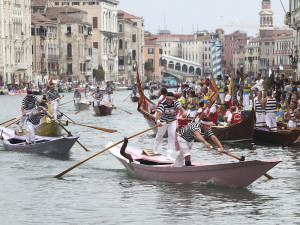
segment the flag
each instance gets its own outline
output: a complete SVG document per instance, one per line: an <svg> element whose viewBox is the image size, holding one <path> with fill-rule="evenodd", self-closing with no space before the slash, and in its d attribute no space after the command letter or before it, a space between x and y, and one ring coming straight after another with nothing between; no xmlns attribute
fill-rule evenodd
<svg viewBox="0 0 300 225"><path fill-rule="evenodd" d="M140 97L140 101L139 99L140 106L144 109L146 109L147 105L146 101L146 97L145 97L141 83L139 76L138 67L137 68L137 84L138 90Z"/></svg>
<svg viewBox="0 0 300 225"><path fill-rule="evenodd" d="M231 78L228 88L229 94L231 94L232 90L231 91L232 87L231 83L232 79Z"/></svg>
<svg viewBox="0 0 300 225"><path fill-rule="evenodd" d="M49 85L53 83L53 77L51 76L49 83Z"/></svg>
<svg viewBox="0 0 300 225"><path fill-rule="evenodd" d="M209 98L214 104L215 99L216 100L218 96L218 91L217 86L216 84L213 76L211 72L211 74L209 82Z"/></svg>

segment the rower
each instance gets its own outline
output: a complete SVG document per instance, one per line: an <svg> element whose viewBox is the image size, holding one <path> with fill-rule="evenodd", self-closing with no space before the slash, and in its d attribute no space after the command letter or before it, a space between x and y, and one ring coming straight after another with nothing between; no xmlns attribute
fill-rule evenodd
<svg viewBox="0 0 300 225"><path fill-rule="evenodd" d="M288 110L286 114L285 113L285 117L288 123L287 122L287 127L290 128L296 128L296 118L294 114L294 111L297 107L297 102L291 101L290 106L289 105Z"/></svg>
<svg viewBox="0 0 300 225"><path fill-rule="evenodd" d="M85 96L86 98L86 100L89 104L91 101L91 91L92 91L88 84L87 83L84 89Z"/></svg>
<svg viewBox="0 0 300 225"><path fill-rule="evenodd" d="M233 105L230 109L230 113L231 112L228 116L227 121L227 126L229 126L233 125L242 121L241 114L240 112L236 111L236 107L234 106Z"/></svg>
<svg viewBox="0 0 300 225"><path fill-rule="evenodd" d="M275 98L272 97L272 90L268 90L267 93L267 97L263 99L262 106L265 111L266 115L265 116L266 126L270 128L275 128L275 130L277 130L276 113L276 102Z"/></svg>
<svg viewBox="0 0 300 225"><path fill-rule="evenodd" d="M54 89L55 85L56 84L52 83L50 85L50 89L47 93L48 104L49 106L49 110L52 115L54 115L54 118L57 119L57 112L59 109L59 105L60 101L59 98L61 97L58 91Z"/></svg>
<svg viewBox="0 0 300 225"><path fill-rule="evenodd" d="M27 117L27 113L30 113L40 101L38 100L36 96L34 96L32 91L30 89L28 92L27 90L27 95L22 101L21 112L22 110L22 115L20 119L19 128L19 133L22 133L23 129L24 123Z"/></svg>
<svg viewBox="0 0 300 225"><path fill-rule="evenodd" d="M106 94L108 95L108 99L109 103L113 106L113 91L114 89L112 85L111 86L109 82L106 82L107 86L105 88Z"/></svg>
<svg viewBox="0 0 300 225"><path fill-rule="evenodd" d="M205 144L207 148L212 148L212 147L204 138L204 137L208 137L219 147L221 152L225 152L222 145L218 139L214 134L211 128L212 123L210 119L208 118L204 118L200 123L194 122L193 122L189 124L179 131L178 142L180 150L178 155L173 166L176 167L191 166L191 157L190 152L194 143L194 139L196 139L201 142Z"/></svg>
<svg viewBox="0 0 300 225"><path fill-rule="evenodd" d="M202 118L207 117L211 119L212 123L214 123L215 126L217 123L217 116L218 118L217 110L217 106L214 104L213 104L211 100L207 100L207 106L203 114L201 115L200 120L202 120Z"/></svg>
<svg viewBox="0 0 300 225"><path fill-rule="evenodd" d="M81 94L78 88L79 87L75 88L74 97L74 102L75 104L80 102L81 100Z"/></svg>
<svg viewBox="0 0 300 225"><path fill-rule="evenodd" d="M100 106L101 104L101 102L99 102L103 99L103 95L102 90L101 92L99 87L100 86L98 86L96 91L92 94L92 96L94 99L94 106Z"/></svg>
<svg viewBox="0 0 300 225"><path fill-rule="evenodd" d="M262 105L263 103L262 91L258 91L257 93L257 97L254 99L254 103L256 115L256 127L265 126L265 121L266 123L265 116L265 110Z"/></svg>
<svg viewBox="0 0 300 225"><path fill-rule="evenodd" d="M205 110L204 106L204 102L202 100L199 104L199 110L198 108L197 112L194 117L193 120L194 121L198 122L200 119L200 118L204 112Z"/></svg>
<svg viewBox="0 0 300 225"><path fill-rule="evenodd" d="M35 142L35 135L36 131L38 128L39 127L41 118L45 116L46 115L52 119L55 118L50 114L48 113L46 107L46 103L42 102L40 105L35 107L30 113L28 117L26 125L27 125L27 129L28 133L26 139L26 144L34 144Z"/></svg>
<svg viewBox="0 0 300 225"><path fill-rule="evenodd" d="M179 105L177 101L175 101L174 95L172 92L168 92L165 100L161 102L157 110L156 117L156 122L158 126L156 138L155 140L154 151L155 154L158 154L158 148L163 139L164 134L168 129L168 144L167 157L172 158L171 155L173 151L175 144L175 138L176 128L177 122L175 121L168 123L163 124L163 122L167 122L169 120L175 119L177 110L178 108L182 113L182 117L186 117L186 113L185 109L181 106Z"/></svg>

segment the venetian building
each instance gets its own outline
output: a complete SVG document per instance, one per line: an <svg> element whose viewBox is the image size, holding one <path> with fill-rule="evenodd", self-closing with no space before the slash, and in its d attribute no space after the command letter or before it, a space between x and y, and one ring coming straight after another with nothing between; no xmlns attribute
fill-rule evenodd
<svg viewBox="0 0 300 225"><path fill-rule="evenodd" d="M247 41L247 43L245 46L245 65L244 72L248 72L250 77L254 77L258 72L259 71L260 59L260 42L259 38L254 38L252 39Z"/></svg>
<svg viewBox="0 0 300 225"><path fill-rule="evenodd" d="M105 72L105 81L118 81L118 67L117 46L118 42L117 17L117 6L120 2L116 0L96 0L92 1L86 0L50 0L50 6L55 7L70 6L74 8L80 9L87 12L87 22L92 24L92 36L93 50L92 48L93 56L92 54L93 62L93 69L98 69L98 66L101 65Z"/></svg>
<svg viewBox="0 0 300 225"><path fill-rule="evenodd" d="M6 84L20 84L29 82L33 80L32 71L32 67L31 63L32 61L31 52L32 44L30 32L31 32L31 15L30 10L31 4L30 0L24 0L22 1L18 0L10 1L6 0L4 1L0 1L0 71L0 81Z"/></svg>
<svg viewBox="0 0 300 225"><path fill-rule="evenodd" d="M262 0L262 9L259 14L260 16L260 22L259 35L261 38L274 36L273 35L274 33L273 18L273 12L271 8L271 1L269 0Z"/></svg>
<svg viewBox="0 0 300 225"><path fill-rule="evenodd" d="M119 78L119 82L130 84L134 84L136 80L136 71L138 66L139 73L142 80L144 76L144 51L147 49L144 49L144 18L135 16L123 11L119 10L118 13L118 64Z"/></svg>

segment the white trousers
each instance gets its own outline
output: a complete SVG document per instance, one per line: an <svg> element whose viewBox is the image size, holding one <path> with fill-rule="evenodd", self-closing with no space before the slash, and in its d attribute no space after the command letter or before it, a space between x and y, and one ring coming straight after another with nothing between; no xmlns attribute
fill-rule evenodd
<svg viewBox="0 0 300 225"><path fill-rule="evenodd" d="M225 97L225 93L219 93L219 95L221 103L224 103Z"/></svg>
<svg viewBox="0 0 300 225"><path fill-rule="evenodd" d="M184 139L179 136L178 137L178 143L180 147L180 150L177 157L176 158L174 163L174 167L183 167L185 164L185 158L186 156L190 156L190 152L194 143L194 141L188 142Z"/></svg>
<svg viewBox="0 0 300 225"><path fill-rule="evenodd" d="M26 126L27 124L27 129L28 133L26 138L26 142L29 143L35 143L35 135L37 128L38 130L39 124L38 125L34 125L30 122L27 121Z"/></svg>
<svg viewBox="0 0 300 225"><path fill-rule="evenodd" d="M86 93L86 101L91 102L92 101L90 92Z"/></svg>
<svg viewBox="0 0 300 225"><path fill-rule="evenodd" d="M272 127L277 127L276 117L276 113L266 113L265 118L267 127L271 128ZM272 130L277 130L277 128L273 128Z"/></svg>
<svg viewBox="0 0 300 225"><path fill-rule="evenodd" d="M111 105L113 105L113 94L108 94L108 100Z"/></svg>
<svg viewBox="0 0 300 225"><path fill-rule="evenodd" d="M265 113L256 113L256 122L257 124L255 125L256 127L265 126L266 122L265 115Z"/></svg>
<svg viewBox="0 0 300 225"><path fill-rule="evenodd" d="M100 99L95 99L94 102L94 106L100 106L101 104L101 103Z"/></svg>
<svg viewBox="0 0 300 225"><path fill-rule="evenodd" d="M54 101L56 102L51 102L53 103L49 104L49 109L50 113L54 116L55 119L57 119L57 111L59 108L59 101Z"/></svg>
<svg viewBox="0 0 300 225"><path fill-rule="evenodd" d="M25 121L27 117L28 116L21 116L19 125L19 129L22 129L24 125ZM31 112L33 109L29 109L29 110L24 109L24 111L26 114Z"/></svg>
<svg viewBox="0 0 300 225"><path fill-rule="evenodd" d="M74 101L75 105L77 103L80 103L80 98L75 98Z"/></svg>
<svg viewBox="0 0 300 225"><path fill-rule="evenodd" d="M163 139L163 137L166 131L168 130L168 148L167 152L168 154L172 154L174 150L175 144L175 137L177 121L172 121L174 122L164 124L162 127L158 127L154 145L154 152L159 152L158 149L158 148L161 143Z"/></svg>
<svg viewBox="0 0 300 225"><path fill-rule="evenodd" d="M249 101L250 93L248 94L243 94L243 109L245 110L249 110Z"/></svg>

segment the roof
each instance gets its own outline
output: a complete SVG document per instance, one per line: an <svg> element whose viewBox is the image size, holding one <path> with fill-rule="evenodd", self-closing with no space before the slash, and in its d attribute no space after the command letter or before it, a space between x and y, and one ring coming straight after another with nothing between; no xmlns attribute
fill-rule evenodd
<svg viewBox="0 0 300 225"><path fill-rule="evenodd" d="M52 20L48 18L36 13L32 13L31 16L31 23L34 24L43 24L50 23L54 24L56 23Z"/></svg>
<svg viewBox="0 0 300 225"><path fill-rule="evenodd" d="M46 13L45 12L46 17L47 17L52 20L56 20L59 18L61 23L74 22L78 23L82 23L83 21L79 18L75 18L71 16L70 15L70 14L77 13L87 13L87 12L76 8L70 7L48 7Z"/></svg>
<svg viewBox="0 0 300 225"><path fill-rule="evenodd" d="M121 10L118 10L118 18L121 19L140 19L142 18L133 15Z"/></svg>
<svg viewBox="0 0 300 225"><path fill-rule="evenodd" d="M31 6L34 7L45 7L47 4L48 0L31 0Z"/></svg>

